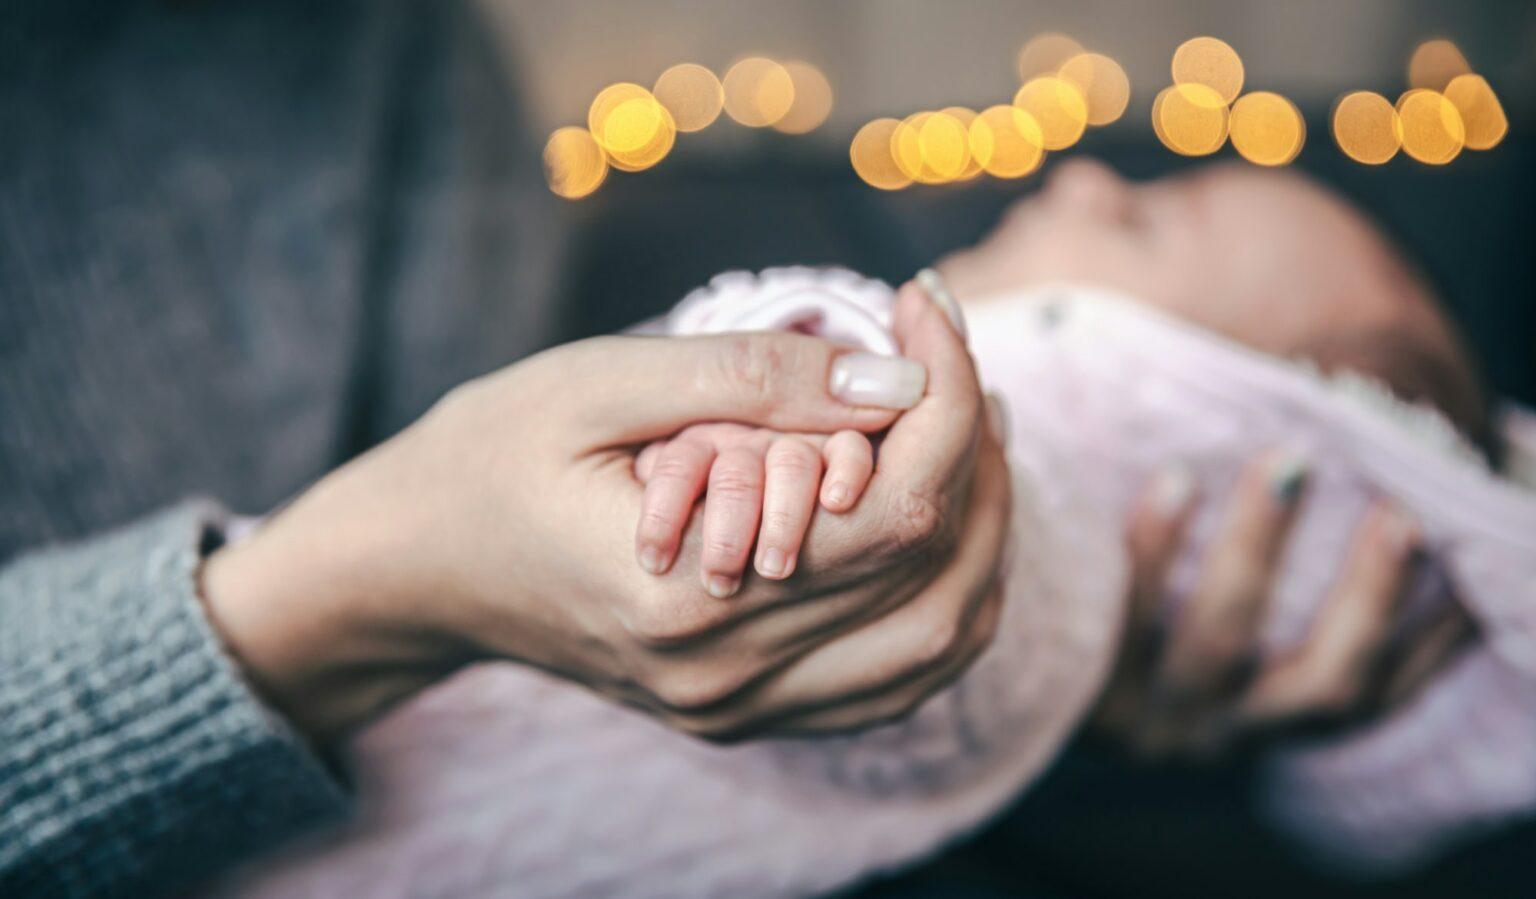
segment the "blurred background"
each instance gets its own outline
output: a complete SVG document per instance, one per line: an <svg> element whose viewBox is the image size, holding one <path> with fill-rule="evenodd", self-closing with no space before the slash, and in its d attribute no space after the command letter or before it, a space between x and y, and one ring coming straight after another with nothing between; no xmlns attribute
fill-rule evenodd
<svg viewBox="0 0 1536 899"><path fill-rule="evenodd" d="M1171 82L1170 63L1181 43L1200 35L1218 36L1241 56L1245 91L1275 91L1305 120L1305 143L1280 159L1332 183L1378 218L1439 284L1498 394L1532 403L1536 393L1536 3L1427 0L1203 0L1129 4L1099 0L842 0L838 2L481 0L542 141L566 127L570 145L557 143L551 177L575 232L566 266L568 328L576 335L615 330L660 312L719 270L834 262L897 282L948 251L977 241L1009 203L1033 190L1051 166L1069 155L1091 154L1140 179L1239 155L1228 141L1203 156L1176 152L1177 139L1153 129L1153 99ZM1536 829L1527 828L1468 847L1433 868L1386 883L1360 883L1312 869L1288 852L1251 814L1249 770L1241 763L1216 771L1131 768L1080 746L1000 824L921 869L863 890L866 896L1156 896L1216 892L1260 896L1482 896L1536 894ZM868 122L958 105L975 111L1010 102L1032 71L1020 71L1020 52L1045 33L1063 34L1120 64L1130 88L1124 111L1018 177L977 176L959 183L870 186L849 161L855 138ZM750 55L805 63L826 79L831 105L786 133L769 126L748 127L728 111L697 132L677 132L660 155L599 176L581 154L591 105L607 86L627 82L660 92L657 77L677 63L697 63L727 82L720 96L730 104L732 64ZM1409 63L1422 43L1447 38L1498 98L1508 129L1489 149L1462 148L1449 160L1420 161L1404 149L1382 164L1360 163L1340 148L1333 119L1340 97L1355 91L1377 92L1392 104L1410 87Z"/></svg>
<svg viewBox="0 0 1536 899"><path fill-rule="evenodd" d="M1531 137L1536 110L1536 3L1430 0L1117 2L1024 0L846 0L828 2L480 0L524 99L538 140L565 126L585 127L593 100L609 85L626 82L653 89L660 74L678 63L696 63L725 79L733 63L750 56L805 63L823 75L831 93L825 118L804 134L742 125L726 111L699 132L677 133L669 151L637 173L611 170L594 191L566 205L578 232L568 267L570 328L579 334L619 328L663 309L717 271L791 263L841 263L897 282L950 249L975 242L1011 201L1033 190L1053 162L1072 154L1093 154L1140 178L1215 159L1239 159L1230 142L1206 156L1180 156L1153 134L1153 98L1171 83L1170 60L1183 41L1201 35L1217 36L1236 50L1245 71L1243 92L1274 91L1293 103L1305 121L1305 142L1293 163L1342 189L1373 212L1439 282L1500 394L1536 401L1536 267L1531 251L1536 230L1536 178ZM1129 83L1128 102L1116 120L1088 131L1025 177L876 189L861 181L850 163L850 143L866 122L958 105L977 111L1010 101L1021 85L1020 50L1047 32L1064 35L1120 64ZM1354 162L1337 145L1329 119L1339 98L1354 91L1374 91L1394 103L1409 86L1407 70L1415 49L1434 37L1453 41L1471 71L1486 79L1507 118L1508 132L1491 150L1465 150L1445 165L1422 164L1403 151L1381 166Z"/></svg>

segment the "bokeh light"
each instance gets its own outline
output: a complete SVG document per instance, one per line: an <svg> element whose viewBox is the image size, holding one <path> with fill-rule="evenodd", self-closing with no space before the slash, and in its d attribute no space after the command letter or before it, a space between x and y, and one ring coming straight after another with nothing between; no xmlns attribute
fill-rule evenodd
<svg viewBox="0 0 1536 899"><path fill-rule="evenodd" d="M1454 78L1473 71L1462 52L1453 42L1443 39L1434 39L1420 44L1410 58L1407 71L1407 80L1410 88L1443 91Z"/></svg>
<svg viewBox="0 0 1536 899"><path fill-rule="evenodd" d="M892 154L898 166L906 177L919 183L928 184L939 184L949 179L934 168L925 159L922 137L923 129L935 113L931 111L921 111L904 118L892 136Z"/></svg>
<svg viewBox="0 0 1536 899"><path fill-rule="evenodd" d="M774 129L791 134L802 134L810 132L824 123L831 111L833 103L833 94L831 86L824 74L815 66L803 61L790 61L783 64L785 71L789 74L793 88L791 105L786 113L773 124Z"/></svg>
<svg viewBox="0 0 1536 899"><path fill-rule="evenodd" d="M670 113L654 99L631 99L620 104L606 119L604 137L600 142L606 150L610 165L624 171L635 172L654 166L669 154L675 142L676 128Z"/></svg>
<svg viewBox="0 0 1536 899"><path fill-rule="evenodd" d="M1500 101L1484 78L1475 74L1463 74L1452 79L1444 89L1443 94L1457 109L1465 128L1465 147L1474 150L1487 150L1497 145L1508 132L1508 121Z"/></svg>
<svg viewBox="0 0 1536 899"><path fill-rule="evenodd" d="M1415 160L1432 165L1443 165L1454 159L1465 145L1465 127L1456 106L1440 92L1424 89L1411 89L1399 98L1396 108L1401 124L1403 151Z"/></svg>
<svg viewBox="0 0 1536 899"><path fill-rule="evenodd" d="M671 115L678 131L686 133L699 131L711 124L717 119L723 107L724 93L719 79L706 67L692 63L681 63L668 68L657 78L652 93Z"/></svg>
<svg viewBox="0 0 1536 899"><path fill-rule="evenodd" d="M589 195L604 182L609 168L605 153L587 129L575 125L557 129L547 141L543 153L543 162L549 187L556 195L573 200Z"/></svg>
<svg viewBox="0 0 1536 899"><path fill-rule="evenodd" d="M997 178L1018 178L1029 174L1039 167L1044 157L1044 138L1041 128L1030 114L1014 106L999 104L982 111L971 124L969 131L969 144L973 158L982 169Z"/></svg>
<svg viewBox="0 0 1536 899"><path fill-rule="evenodd" d="M660 125L661 117L655 110L660 109L660 105L649 91L637 84L624 82L611 85L600 91L588 108L588 130L605 150L612 152L616 149L615 141L620 149L631 152L649 142ZM619 109L630 103L637 104L627 108L624 115L613 124L611 138L609 123Z"/></svg>
<svg viewBox="0 0 1536 899"><path fill-rule="evenodd" d="M1029 114L1041 129L1044 150L1059 150L1069 147L1080 139L1087 124L1088 110L1087 103L1082 93L1075 85L1056 76L1039 76L1025 83L1017 92L1013 101L1014 106Z"/></svg>
<svg viewBox="0 0 1536 899"><path fill-rule="evenodd" d="M794 82L788 70L781 64L763 57L748 57L737 62L728 70L723 82L725 112L737 122L748 127L768 127L779 121L788 113L794 102L795 90Z"/></svg>
<svg viewBox="0 0 1536 899"><path fill-rule="evenodd" d="M1298 108L1288 99L1276 93L1260 91L1242 95L1231 108L1229 118L1230 139L1235 150L1248 161L1263 166L1283 166L1293 161L1302 149L1306 133L1304 120Z"/></svg>
<svg viewBox="0 0 1536 899"><path fill-rule="evenodd" d="M940 111L927 117L918 132L918 139L924 168L934 173L943 181L951 181L959 178L970 162L967 126L950 114Z"/></svg>
<svg viewBox="0 0 1536 899"><path fill-rule="evenodd" d="M1240 93L1244 82L1244 69L1241 59L1231 46L1216 38L1205 36L1190 39L1178 47L1173 57L1171 71L1175 85L1202 85L1210 89L1218 96L1221 105L1231 104ZM1202 99L1206 96L1199 92L1198 97Z"/></svg>
<svg viewBox="0 0 1536 899"><path fill-rule="evenodd" d="M1176 153L1189 156L1203 156L1216 152L1224 144L1228 134L1229 110L1215 89L1200 83L1174 84L1162 90L1153 101L1152 120L1155 133L1161 142Z"/></svg>
<svg viewBox="0 0 1536 899"><path fill-rule="evenodd" d="M1021 49L1017 58L1017 66L1021 82L1044 74L1054 74L1071 58L1084 52L1083 46L1072 38L1059 33L1047 32L1030 39Z"/></svg>
<svg viewBox="0 0 1536 899"><path fill-rule="evenodd" d="M1402 144L1402 128L1396 109L1386 97L1370 91L1357 91L1346 95L1337 102L1332 117L1332 125L1335 142L1348 157L1363 164L1376 165L1384 164L1397 154Z"/></svg>
<svg viewBox="0 0 1536 899"><path fill-rule="evenodd" d="M850 157L855 173L866 183L881 190L897 190L907 186L913 181L898 165L893 154L894 137L902 122L891 118L881 118L869 122L857 132L850 145Z"/></svg>
<svg viewBox="0 0 1536 899"><path fill-rule="evenodd" d="M1129 81L1123 69L1116 61L1105 55L1097 53L1079 53L1068 59L1058 70L1057 76L1078 88L1087 103L1087 125L1104 126L1119 119L1128 105L1130 90Z"/></svg>
<svg viewBox="0 0 1536 899"><path fill-rule="evenodd" d="M978 115L975 111L966 107L956 106L944 107L940 112L955 119L965 130L966 154L966 164L958 175L951 179L957 181L968 181L980 175L983 170L970 148L970 130Z"/></svg>

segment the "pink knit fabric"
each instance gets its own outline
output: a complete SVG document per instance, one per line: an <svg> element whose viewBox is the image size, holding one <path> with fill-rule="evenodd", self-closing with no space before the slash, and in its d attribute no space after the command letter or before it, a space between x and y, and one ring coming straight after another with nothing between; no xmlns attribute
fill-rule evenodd
<svg viewBox="0 0 1536 899"><path fill-rule="evenodd" d="M1016 511L1005 615L996 642L969 673L904 723L851 738L770 742L728 749L706 746L561 682L512 665L484 665L427 694L362 736L352 751L362 807L356 823L233 877L219 892L255 896L463 896L467 895L784 896L824 891L920 857L984 820L1036 777L1083 715L1111 661L1125 580L1120 520L1133 495L1164 465L1180 461L1198 475L1204 496L1224 496L1244 461L1279 444L1302 447L1315 462L1312 487L1280 581L1266 640L1276 650L1299 639L1341 557L1349 530L1374 496L1390 495L1419 517L1437 564L1422 573L1410 616L1447 600L1447 578L1489 631L1490 641L1392 719L1331 745L1278 753L1271 764L1275 816L1300 837L1350 863L1390 863L1415 858L1471 829L1536 806L1536 500L1486 472L1435 415L1399 404L1362 382L1331 380L1238 347L1114 297L1063 286L969 306L971 345L984 380L1009 406ZM848 272L788 269L723 275L682 302L662 326L673 334L771 328L803 330L879 352L892 352L889 288ZM1188 589L1197 556L1217 525L1213 503L1193 522L1191 550L1174 570L1175 587Z"/></svg>

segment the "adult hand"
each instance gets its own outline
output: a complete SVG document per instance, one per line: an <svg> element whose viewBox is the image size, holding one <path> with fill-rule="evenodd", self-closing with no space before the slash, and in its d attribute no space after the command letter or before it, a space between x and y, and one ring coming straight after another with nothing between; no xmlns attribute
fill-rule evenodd
<svg viewBox="0 0 1536 899"><path fill-rule="evenodd" d="M1416 527L1404 513L1384 503L1373 508L1358 526L1344 566L1300 646L1278 655L1262 655L1259 640L1270 591L1304 487L1304 469L1280 454L1252 462L1230 500L1223 529L1208 551L1197 587L1171 622L1164 621L1165 581L1169 565L1178 556L1193 500L1187 478L1167 474L1145 493L1132 512L1127 535L1134 569L1127 623L1117 666L1091 721L1096 733L1144 758L1188 757L1206 759L1281 736L1319 735L1362 723L1410 698L1468 642L1475 629L1465 612L1455 603L1410 634L1398 633L1396 616L1415 554Z"/></svg>
<svg viewBox="0 0 1536 899"><path fill-rule="evenodd" d="M675 726L713 738L854 728L903 714L959 672L986 642L997 619L996 569L1006 529L1009 490L999 445L980 428L983 407L971 360L943 314L916 289L907 288L898 303L896 332L908 361L863 356L799 334L758 334L676 339L601 338L560 347L463 386L402 434L324 479L250 538L216 551L204 567L204 594L213 620L260 690L318 740L334 739L468 660L505 657L541 667L657 715ZM638 566L631 547L643 490L633 472L634 449L698 421L726 420L788 431L880 430L914 402L886 436L867 493L850 514L818 517L807 537L800 569L785 581L746 580L737 596L717 600L695 578L700 541L696 521L670 574L657 578Z"/></svg>

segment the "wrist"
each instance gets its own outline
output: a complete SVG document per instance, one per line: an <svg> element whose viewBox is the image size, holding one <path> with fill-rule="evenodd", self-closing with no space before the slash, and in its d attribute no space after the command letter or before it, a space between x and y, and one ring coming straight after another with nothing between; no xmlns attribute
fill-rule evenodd
<svg viewBox="0 0 1536 899"><path fill-rule="evenodd" d="M325 521L330 484L323 482L287 510L241 540L221 546L206 558L200 574L200 593L213 626L255 690L278 711L322 746L334 743L411 694L453 671L464 655L408 618L411 605L398 599L398 585L377 562L390 557L377 517L351 515L347 521Z"/></svg>

